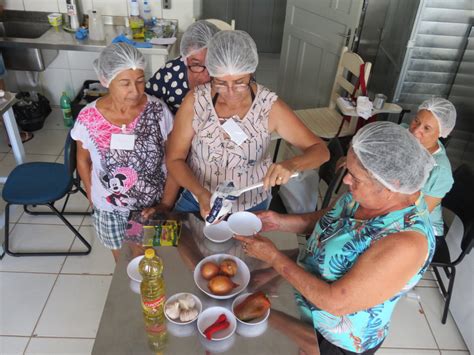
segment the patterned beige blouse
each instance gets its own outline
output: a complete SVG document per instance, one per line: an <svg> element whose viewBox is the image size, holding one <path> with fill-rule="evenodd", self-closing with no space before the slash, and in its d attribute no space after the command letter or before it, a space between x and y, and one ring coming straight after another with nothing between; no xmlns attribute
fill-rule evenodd
<svg viewBox="0 0 474 355"><path fill-rule="evenodd" d="M193 128L195 132L190 153L188 159L188 164L200 183L212 193L220 182L233 181L236 188L242 188L261 181L272 163L271 155L269 149L271 136L268 127L268 117L271 108L278 96L266 88L257 84L257 91L251 107L245 116L241 119L237 116L233 116L234 120L248 137L240 146L231 140L221 126L220 120L212 103L211 90L211 84L207 83L196 88L194 94L195 101L194 106ZM232 212L249 209L269 198L269 193L261 188L244 193L234 204Z"/></svg>

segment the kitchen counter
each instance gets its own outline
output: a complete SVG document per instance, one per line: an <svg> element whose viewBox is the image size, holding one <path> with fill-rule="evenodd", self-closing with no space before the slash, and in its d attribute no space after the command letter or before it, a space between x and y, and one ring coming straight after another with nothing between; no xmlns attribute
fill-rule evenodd
<svg viewBox="0 0 474 355"><path fill-rule="evenodd" d="M123 32L124 26L116 25L104 25L106 39L103 41L92 41L88 39L82 40L75 39L75 34L67 32L61 29L57 31L52 27L39 38L0 38L0 47L9 48L29 48L65 50L99 52L105 47L112 42L114 38ZM140 51L145 54L156 55L168 55L173 45L163 46L157 46L155 45L151 48L140 48Z"/></svg>

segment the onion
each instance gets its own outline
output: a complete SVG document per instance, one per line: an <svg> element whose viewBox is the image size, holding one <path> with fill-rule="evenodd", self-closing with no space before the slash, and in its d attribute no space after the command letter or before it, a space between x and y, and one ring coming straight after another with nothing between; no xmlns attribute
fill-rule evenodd
<svg viewBox="0 0 474 355"><path fill-rule="evenodd" d="M231 259L226 259L222 261L219 266L221 274L231 277L232 277L236 274L237 270L237 265L235 261Z"/></svg>
<svg viewBox="0 0 474 355"><path fill-rule="evenodd" d="M220 275L214 277L209 281L208 286L209 289L213 294L218 295L225 295L231 292L234 288L239 286L239 285L232 282L230 278L226 276Z"/></svg>
<svg viewBox="0 0 474 355"><path fill-rule="evenodd" d="M201 275L204 279L209 280L211 279L219 273L219 266L216 264L212 262L205 262L201 267L201 271L200 269Z"/></svg>

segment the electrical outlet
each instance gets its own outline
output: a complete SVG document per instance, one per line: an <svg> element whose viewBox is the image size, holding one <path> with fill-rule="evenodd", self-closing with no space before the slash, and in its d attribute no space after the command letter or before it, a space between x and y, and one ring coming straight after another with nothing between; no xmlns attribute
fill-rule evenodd
<svg viewBox="0 0 474 355"><path fill-rule="evenodd" d="M163 0L163 9L171 9L171 0Z"/></svg>

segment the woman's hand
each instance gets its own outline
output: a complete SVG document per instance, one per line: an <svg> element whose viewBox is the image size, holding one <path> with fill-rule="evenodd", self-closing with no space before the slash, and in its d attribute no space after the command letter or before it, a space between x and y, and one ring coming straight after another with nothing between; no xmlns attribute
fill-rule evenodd
<svg viewBox="0 0 474 355"><path fill-rule="evenodd" d="M272 266L280 252L271 240L258 234L253 237L240 236L236 235L233 237L242 243L242 248L246 254L267 263Z"/></svg>
<svg viewBox="0 0 474 355"><path fill-rule="evenodd" d="M211 194L207 189L203 189L201 193L196 196L197 197L200 208L200 212L201 216L205 219L209 214L210 213L211 205L210 207Z"/></svg>
<svg viewBox="0 0 474 355"><path fill-rule="evenodd" d="M297 169L293 166L290 161L284 161L280 163L275 163L270 166L263 180L264 184L264 188L267 190L271 187L277 185L281 185L286 184L289 180L292 174L296 172Z"/></svg>
<svg viewBox="0 0 474 355"><path fill-rule="evenodd" d="M141 215L144 219L148 219L152 217L154 215L158 213L167 213L171 211L171 207L167 205L163 204L159 204L151 207L146 208L142 210Z"/></svg>
<svg viewBox="0 0 474 355"><path fill-rule="evenodd" d="M281 215L273 211L267 210L269 211L264 211L256 212L254 213L258 216L262 223L262 228L261 232L276 231L282 230L281 229Z"/></svg>

